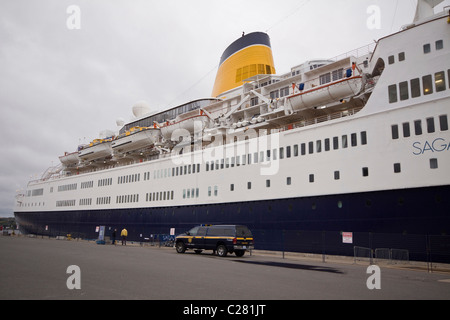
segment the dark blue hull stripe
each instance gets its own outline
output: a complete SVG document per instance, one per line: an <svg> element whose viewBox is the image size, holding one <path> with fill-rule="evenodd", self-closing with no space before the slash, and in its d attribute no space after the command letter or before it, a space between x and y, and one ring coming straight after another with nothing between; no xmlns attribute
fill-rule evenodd
<svg viewBox="0 0 450 320"><path fill-rule="evenodd" d="M123 209L90 211L38 212L19 212L15 213L22 232L47 235L64 235L69 232L74 236L93 239L97 238L96 226L106 225L106 236L116 227L119 234L122 228L127 228L130 240L138 240L156 234L169 234L170 228L175 228L177 235L199 224L246 224L250 229L263 231L269 235L284 230L352 232L402 234L433 235L450 234L450 186L435 187L325 196L249 202L172 207ZM255 237L258 249L282 249L273 247L267 239L260 241Z"/></svg>

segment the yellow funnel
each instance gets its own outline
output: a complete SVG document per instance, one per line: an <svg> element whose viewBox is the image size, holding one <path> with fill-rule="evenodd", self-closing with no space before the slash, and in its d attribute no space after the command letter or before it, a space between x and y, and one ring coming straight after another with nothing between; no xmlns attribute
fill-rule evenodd
<svg viewBox="0 0 450 320"><path fill-rule="evenodd" d="M227 91L243 85L244 80L259 74L275 74L275 70L269 36L265 33L259 32L255 32L247 35L243 36L231 44L224 52L221 58L220 65L217 73L212 95L213 97L217 97Z"/></svg>

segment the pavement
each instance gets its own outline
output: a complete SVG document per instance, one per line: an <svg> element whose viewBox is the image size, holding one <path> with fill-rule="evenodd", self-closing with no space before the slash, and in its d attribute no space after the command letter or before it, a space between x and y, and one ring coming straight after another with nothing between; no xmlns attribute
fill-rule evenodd
<svg viewBox="0 0 450 320"><path fill-rule="evenodd" d="M395 266L379 263L379 272L370 269L367 262L354 262L352 258L322 256L294 254L285 254L284 260L280 253L254 251L251 256L247 254L240 259L232 255L223 259L208 253L198 255L194 253L177 254L175 249L169 247L145 246L129 242L127 246L99 245L92 241L62 240L21 237L0 237L0 269L1 273L0 300L142 300L197 301L214 300L218 301L331 300L450 300L450 268L444 265L435 267L432 272L426 272L431 269L413 265Z"/></svg>

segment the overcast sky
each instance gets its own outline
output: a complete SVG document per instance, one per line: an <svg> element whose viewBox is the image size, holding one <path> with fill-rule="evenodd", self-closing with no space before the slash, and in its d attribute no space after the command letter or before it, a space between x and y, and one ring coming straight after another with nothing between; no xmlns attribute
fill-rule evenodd
<svg viewBox="0 0 450 320"><path fill-rule="evenodd" d="M128 120L132 117L131 108L136 101L146 100L153 110L160 110L192 100L210 96L220 57L228 45L246 32L262 31L268 33L271 39L277 73L289 72L291 67L316 58L329 58L366 45L383 36L399 30L401 26L412 22L417 0L279 0L160 0L0 0L0 130L2 150L0 160L0 216L12 216L16 190L25 188L31 177L39 177L48 167L59 164L58 157L66 151L75 151L79 143L87 143L96 138L103 129L116 130L116 119L121 118ZM380 10L379 24L376 28L367 26L374 13L369 10L370 6L377 6ZM72 4L80 9L79 21L73 10L67 10ZM72 27L79 22L79 29L68 28Z"/></svg>

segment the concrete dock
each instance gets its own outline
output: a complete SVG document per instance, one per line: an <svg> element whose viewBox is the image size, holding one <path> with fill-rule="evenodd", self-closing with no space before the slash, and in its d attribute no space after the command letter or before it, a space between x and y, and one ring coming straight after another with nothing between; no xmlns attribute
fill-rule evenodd
<svg viewBox="0 0 450 320"><path fill-rule="evenodd" d="M388 299L415 300L450 300L450 272L429 273L419 268L394 268L380 265L380 289L370 289L367 284L371 275L368 271L368 264L353 264L348 259L340 261L328 260L324 263L319 259L298 256L285 258L267 253L256 253L239 258L232 255L223 259L208 253L198 255L193 253L177 254L173 248L132 245L98 245L94 242L21 237L0 237L0 267L1 273L0 300L20 299L59 300L94 300L98 299L117 300L262 300L308 300L312 299L329 300L384 300ZM81 289L69 288L77 279ZM68 267L78 266L78 274Z"/></svg>

